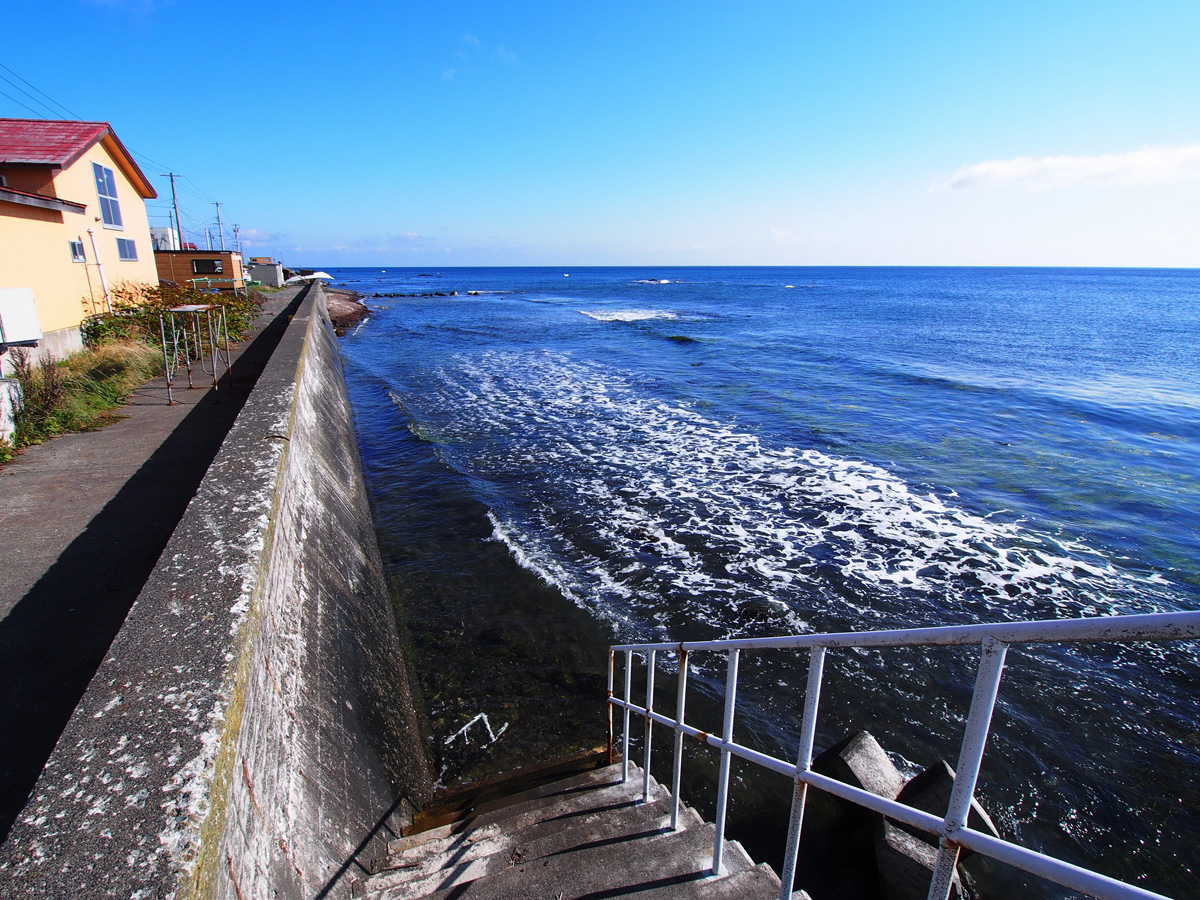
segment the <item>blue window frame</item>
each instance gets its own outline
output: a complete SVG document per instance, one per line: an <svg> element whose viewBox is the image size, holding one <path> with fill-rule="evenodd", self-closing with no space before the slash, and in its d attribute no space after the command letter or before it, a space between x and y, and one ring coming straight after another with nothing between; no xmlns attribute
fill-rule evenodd
<svg viewBox="0 0 1200 900"><path fill-rule="evenodd" d="M134 240L130 239L122 239L118 238L117 243L119 259L124 260L135 261L138 259Z"/></svg>
<svg viewBox="0 0 1200 900"><path fill-rule="evenodd" d="M102 221L105 227L119 229L123 228L123 224L117 194L114 174L112 169L93 163L93 169L102 216Z"/></svg>

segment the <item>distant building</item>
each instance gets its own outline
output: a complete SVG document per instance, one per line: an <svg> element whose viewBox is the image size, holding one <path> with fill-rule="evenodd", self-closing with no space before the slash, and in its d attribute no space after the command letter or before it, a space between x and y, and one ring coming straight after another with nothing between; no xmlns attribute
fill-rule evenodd
<svg viewBox="0 0 1200 900"><path fill-rule="evenodd" d="M233 251L185 249L176 251L155 251L153 255L158 277L162 281L170 282L183 287L195 287L201 290L243 290L246 284L241 254Z"/></svg>
<svg viewBox="0 0 1200 900"><path fill-rule="evenodd" d="M16 316L32 294L40 352L61 356L82 347L80 324L87 314L106 309L111 287L122 281L156 283L157 276L144 201L158 195L108 123L0 118L0 247L4 253L0 274L0 329L6 307Z"/></svg>
<svg viewBox="0 0 1200 900"><path fill-rule="evenodd" d="M248 262L248 272L251 279L268 286L277 287L282 286L284 279L282 263L269 257L249 257Z"/></svg>
<svg viewBox="0 0 1200 900"><path fill-rule="evenodd" d="M150 232L154 250L177 250L184 249L179 246L178 236L174 228L164 227L151 227Z"/></svg>

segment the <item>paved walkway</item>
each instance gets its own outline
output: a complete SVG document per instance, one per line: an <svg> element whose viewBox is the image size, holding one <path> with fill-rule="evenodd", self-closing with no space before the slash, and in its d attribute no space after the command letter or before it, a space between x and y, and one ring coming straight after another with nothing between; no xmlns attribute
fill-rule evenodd
<svg viewBox="0 0 1200 900"><path fill-rule="evenodd" d="M96 432L68 435L28 449L0 471L0 841L6 835L68 720L283 333L300 287L273 293L254 329L234 351L233 388L222 378L219 390L175 388L175 406L167 406L165 379L150 381L134 394L124 410L128 417Z"/></svg>

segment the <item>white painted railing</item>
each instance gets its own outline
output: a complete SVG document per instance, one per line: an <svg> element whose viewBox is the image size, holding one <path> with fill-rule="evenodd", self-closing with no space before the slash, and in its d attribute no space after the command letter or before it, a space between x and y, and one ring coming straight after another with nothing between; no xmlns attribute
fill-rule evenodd
<svg viewBox="0 0 1200 900"><path fill-rule="evenodd" d="M674 730L671 828L678 827L683 737L689 734L721 752L712 869L714 875L721 872L731 756L736 756L794 779L793 804L781 881L781 900L791 896L807 789L812 786L939 837L939 847L928 900L947 900L961 848L966 848L1101 900L1168 900L1162 896L966 827L966 821L975 789L1008 648L1011 644L1170 642L1200 638L1200 611L1081 619L1035 621L852 633L818 634L757 639L617 645L610 647L608 682L609 747L613 748L613 707L623 708L623 780L628 777L631 712L646 717L643 798L648 800L653 722ZM825 654L828 649L978 644L982 652L947 813L943 819L813 772L811 766ZM792 764L736 743L732 738L740 651L745 650L808 650L810 656L804 712L796 762ZM685 724L685 708L689 654L700 651L724 652L728 658L722 734L713 735ZM676 709L674 719L653 711L655 660L659 650L679 654ZM647 667L645 707L632 700L633 655L642 655ZM613 695L616 653L624 653L624 697Z"/></svg>

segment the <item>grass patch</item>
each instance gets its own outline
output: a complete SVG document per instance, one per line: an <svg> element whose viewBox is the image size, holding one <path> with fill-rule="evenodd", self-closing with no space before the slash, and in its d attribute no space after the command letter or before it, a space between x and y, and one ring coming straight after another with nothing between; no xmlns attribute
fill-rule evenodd
<svg viewBox="0 0 1200 900"><path fill-rule="evenodd" d="M20 385L23 402L15 417L16 428L11 445L12 451L41 442L58 434L93 430L115 419L113 411L121 406L135 389L146 380L162 373L162 352L144 342L120 339L58 361L49 358L33 363L26 351L14 351L14 376Z"/></svg>

